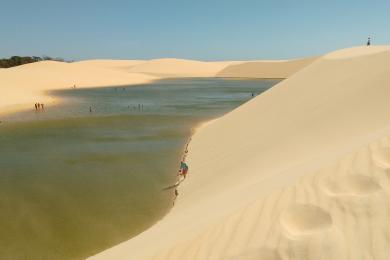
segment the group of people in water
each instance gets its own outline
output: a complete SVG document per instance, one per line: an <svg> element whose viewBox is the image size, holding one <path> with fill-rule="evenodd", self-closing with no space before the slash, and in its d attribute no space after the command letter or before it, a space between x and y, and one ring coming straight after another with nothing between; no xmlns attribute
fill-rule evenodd
<svg viewBox="0 0 390 260"><path fill-rule="evenodd" d="M42 103L35 103L35 110L36 112L40 112L44 111L45 107L44 109L44 104Z"/></svg>
<svg viewBox="0 0 390 260"><path fill-rule="evenodd" d="M138 104L138 106L133 106L131 107L135 110L143 110L144 106L143 104ZM130 109L130 105L128 105L128 109Z"/></svg>

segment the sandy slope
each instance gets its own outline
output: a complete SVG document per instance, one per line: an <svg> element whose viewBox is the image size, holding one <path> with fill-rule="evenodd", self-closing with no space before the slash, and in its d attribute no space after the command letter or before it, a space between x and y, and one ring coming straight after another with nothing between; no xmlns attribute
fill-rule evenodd
<svg viewBox="0 0 390 260"><path fill-rule="evenodd" d="M180 186L177 204L166 217L147 231L132 239L97 255L91 259L262 259L270 260L303 259L311 260L346 259L389 259L390 249L390 141L390 47L375 47L371 46L343 50L324 56L283 82L230 113L201 127L192 138L188 160L190 171L186 181Z"/></svg>
<svg viewBox="0 0 390 260"><path fill-rule="evenodd" d="M82 61L75 62L72 64L76 64L86 66L92 66L96 67L113 69L124 70L128 71L130 69L135 66L147 62L144 60L86 60Z"/></svg>
<svg viewBox="0 0 390 260"><path fill-rule="evenodd" d="M145 73L159 76L164 77L214 77L216 74L229 65L238 63L242 62L227 61L219 62L207 62L190 60L178 59L167 58L165 59L161 59L151 60L147 62L139 64L130 69L131 72Z"/></svg>
<svg viewBox="0 0 390 260"><path fill-rule="evenodd" d="M228 66L222 70L218 74L217 72L217 77L225 77L248 78L286 78L310 64L316 59L314 56L313 58L309 58L286 61L254 61L237 64L233 64Z"/></svg>

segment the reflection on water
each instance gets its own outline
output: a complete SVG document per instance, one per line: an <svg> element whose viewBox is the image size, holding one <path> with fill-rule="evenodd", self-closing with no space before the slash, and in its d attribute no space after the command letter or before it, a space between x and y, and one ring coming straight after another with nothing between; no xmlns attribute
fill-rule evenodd
<svg viewBox="0 0 390 260"><path fill-rule="evenodd" d="M4 118L0 128L0 251L1 259L79 259L96 253L130 238L148 227L168 211L172 204L172 190L162 190L174 182L183 146L191 133L191 129L202 121L218 116L231 110L251 98L251 93L260 93L279 81L272 80L175 79L160 81L146 86L69 90L52 93L68 101L56 107L47 107L45 112L28 111ZM93 112L88 112L91 105Z"/></svg>

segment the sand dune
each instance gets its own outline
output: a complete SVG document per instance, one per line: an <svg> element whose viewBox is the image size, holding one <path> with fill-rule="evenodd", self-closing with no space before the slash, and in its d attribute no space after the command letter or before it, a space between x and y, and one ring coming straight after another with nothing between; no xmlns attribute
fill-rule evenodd
<svg viewBox="0 0 390 260"><path fill-rule="evenodd" d="M214 77L216 74L229 65L238 63L242 63L238 61L208 62L190 60L178 59L158 59L152 60L139 64L130 69L131 72L144 73L158 76L163 77Z"/></svg>
<svg viewBox="0 0 390 260"><path fill-rule="evenodd" d="M317 58L309 58L293 60L269 61L254 61L237 64L233 64L225 68L215 75L219 77L251 78L286 78L305 67L313 62Z"/></svg>
<svg viewBox="0 0 390 260"><path fill-rule="evenodd" d="M124 70L128 70L136 65L137 65L147 62L144 60L86 60L82 61L71 63L74 64L85 66L93 66L103 68L117 69Z"/></svg>
<svg viewBox="0 0 390 260"><path fill-rule="evenodd" d="M230 113L201 127L192 138L187 159L190 169L188 178L181 184L177 203L167 216L151 228L134 238L97 255L91 259L264 259L272 260L333 259L388 259L390 254L388 221L390 217L390 101L390 47L376 47L372 46L348 49L335 52L318 59L286 80Z"/></svg>

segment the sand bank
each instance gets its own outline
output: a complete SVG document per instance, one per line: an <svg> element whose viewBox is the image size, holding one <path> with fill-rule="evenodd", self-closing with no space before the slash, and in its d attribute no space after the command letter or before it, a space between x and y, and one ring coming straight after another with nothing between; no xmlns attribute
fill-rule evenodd
<svg viewBox="0 0 390 260"><path fill-rule="evenodd" d="M169 214L151 228L134 238L95 256L90 259L282 259L388 259L390 254L388 221L390 217L390 184L388 172L390 168L390 47L371 47L354 48L335 52L320 58L266 92L228 114L203 126L192 138L187 159L190 170L186 181L181 184L176 204Z"/></svg>
<svg viewBox="0 0 390 260"><path fill-rule="evenodd" d="M49 105L55 102L54 98L48 95L47 91L51 90L72 88L75 84L77 88L121 85L142 84L150 82L158 78L153 76L139 73L129 73L124 69L129 66L135 62L127 61L95 61L67 63L52 61L44 61L0 70L0 112L4 113L27 108L33 109L34 103L39 102Z"/></svg>

